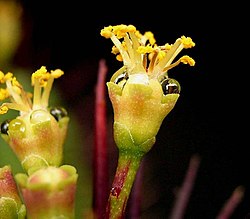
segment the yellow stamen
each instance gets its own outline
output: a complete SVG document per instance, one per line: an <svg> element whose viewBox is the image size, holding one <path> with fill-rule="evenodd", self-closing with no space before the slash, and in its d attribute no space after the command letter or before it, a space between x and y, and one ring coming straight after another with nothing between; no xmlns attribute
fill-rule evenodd
<svg viewBox="0 0 250 219"><path fill-rule="evenodd" d="M193 60L191 57L190 57L186 55L186 56L181 57L179 60L174 63L172 63L172 64L168 66L163 69L163 72L165 72L174 67L178 65L179 63L188 64L191 66L194 66L195 64L194 58Z"/></svg>
<svg viewBox="0 0 250 219"><path fill-rule="evenodd" d="M122 61L126 67L128 75L142 73L146 73L152 78L156 78L167 73L164 71L170 69L180 63L188 64L192 67L196 62L188 56L184 56L179 60L172 64L177 55L184 49L191 48L195 46L195 44L190 37L180 36L173 45L167 43L163 46L157 46L156 41L152 32L148 31L143 35L132 25L120 25L104 27L101 31L101 35L106 38L110 38L114 44L112 49L112 53L116 55L117 60ZM150 62L147 64L148 60Z"/></svg>
<svg viewBox="0 0 250 219"><path fill-rule="evenodd" d="M1 107L1 111L5 111L6 114L9 109L16 110L22 112L26 112L30 110L30 108L25 105L20 104L16 103L3 103ZM3 112L2 114L4 114Z"/></svg>
<svg viewBox="0 0 250 219"><path fill-rule="evenodd" d="M20 93L20 88L13 86L13 85L10 80L7 80L6 83L7 88L10 95L14 100L16 103L20 104L24 104L22 99L20 95L21 91Z"/></svg>
<svg viewBox="0 0 250 219"><path fill-rule="evenodd" d="M0 88L0 99L1 101L9 98L11 102L9 103L4 103L0 106L1 114L5 113L10 109L12 109L20 111L20 115L32 111L30 110L42 109L46 109L48 106L48 102L54 79L62 76L65 73L59 69L54 70L49 73L44 65L42 67L33 73L31 77L31 82L34 87L33 104L32 101L32 94L25 92L21 85L13 75L13 74L9 72L5 74L0 70L0 84L6 84L6 88Z"/></svg>
<svg viewBox="0 0 250 219"><path fill-rule="evenodd" d="M33 77L32 83L34 86L34 90L33 103L33 107L31 108L36 109L40 108L41 100L40 102L41 98L41 91L42 89L39 82L39 78Z"/></svg>

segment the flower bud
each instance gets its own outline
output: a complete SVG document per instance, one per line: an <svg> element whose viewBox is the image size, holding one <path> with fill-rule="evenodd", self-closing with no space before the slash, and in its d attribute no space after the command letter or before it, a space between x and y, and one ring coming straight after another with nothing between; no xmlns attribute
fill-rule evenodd
<svg viewBox="0 0 250 219"><path fill-rule="evenodd" d="M0 219L14 218L23 219L25 218L26 214L26 209L24 205L22 204L21 199L19 195L15 180L14 180L10 166L5 166L2 168L0 168Z"/></svg>
<svg viewBox="0 0 250 219"><path fill-rule="evenodd" d="M136 84L127 82L124 86L122 91L120 92L118 85L112 82L108 82L108 88L109 94L114 110L114 137L118 147L121 148L132 148L137 149L143 152L147 152L155 142L155 138L162 123L162 122L167 115L173 108L180 94L168 94L168 96L164 96L160 83L156 80L152 79L146 84Z"/></svg>
<svg viewBox="0 0 250 219"><path fill-rule="evenodd" d="M44 219L61 218L74 219L75 195L76 190L76 186L78 175L75 168L69 165L65 165L58 167L49 167L41 168L33 173L29 176L26 174L20 173L15 176L18 185L19 185L27 210L27 214L28 218L33 219L35 218Z"/></svg>

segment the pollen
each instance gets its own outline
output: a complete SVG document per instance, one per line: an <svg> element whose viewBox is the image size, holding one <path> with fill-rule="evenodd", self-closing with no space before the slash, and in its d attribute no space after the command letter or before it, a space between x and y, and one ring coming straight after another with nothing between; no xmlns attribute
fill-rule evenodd
<svg viewBox="0 0 250 219"><path fill-rule="evenodd" d="M193 60L191 57L190 57L186 55L182 57L180 58L182 59L180 59L182 63L187 64L191 65L189 66L194 66L195 64L194 58Z"/></svg>
<svg viewBox="0 0 250 219"><path fill-rule="evenodd" d="M190 57L185 55L178 60L174 62L175 59L180 52L184 49L188 49L193 47L196 45L190 37L182 36L176 40L173 44L166 43L162 46L158 46L154 35L151 31L147 31L143 34L132 25L128 25L120 24L122 25L108 26L103 28L100 33L104 38L110 38L114 45L112 48L111 53L115 54L118 61L122 61L126 71L129 75L141 73L147 74L151 78L158 78L162 75L166 75L168 70L176 66L181 63L185 64L189 64L191 66L195 66L195 61ZM117 72L121 71L119 69Z"/></svg>
<svg viewBox="0 0 250 219"><path fill-rule="evenodd" d="M0 106L0 115L3 114L7 113L8 111L8 107L4 105Z"/></svg>
<svg viewBox="0 0 250 219"><path fill-rule="evenodd" d="M52 69L51 74L51 75L53 78L57 78L61 77L64 73L62 70L58 69L57 69L53 71Z"/></svg>
<svg viewBox="0 0 250 219"><path fill-rule="evenodd" d="M184 46L184 48L191 48L195 46L195 44L190 37L188 37L182 36L181 39Z"/></svg>
<svg viewBox="0 0 250 219"><path fill-rule="evenodd" d="M9 109L17 110L22 115L32 112L34 110L40 109L47 110L49 98L53 83L54 79L61 77L64 73L62 70L58 69L48 72L45 66L43 66L31 75L31 85L34 86L34 93L26 92L22 86L13 74L9 72L5 74L0 70L0 85L6 85L6 87L0 87L0 101L5 101L3 100L9 99L10 102L4 102L0 107L0 114L7 113Z"/></svg>

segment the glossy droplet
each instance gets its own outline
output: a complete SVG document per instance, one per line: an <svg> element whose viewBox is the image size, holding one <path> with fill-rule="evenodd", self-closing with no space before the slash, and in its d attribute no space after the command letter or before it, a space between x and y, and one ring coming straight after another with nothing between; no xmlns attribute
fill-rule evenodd
<svg viewBox="0 0 250 219"><path fill-rule="evenodd" d="M50 114L58 121L64 117L66 117L68 114L66 110L62 107L54 107L50 109Z"/></svg>
<svg viewBox="0 0 250 219"><path fill-rule="evenodd" d="M128 74L129 73L125 72L119 75L115 78L114 83L122 87L124 86L127 81L129 77L128 78Z"/></svg>
<svg viewBox="0 0 250 219"><path fill-rule="evenodd" d="M12 120L9 124L9 129L10 131L19 132L23 134L25 133L26 129L26 127L23 121L19 119L16 119Z"/></svg>
<svg viewBox="0 0 250 219"><path fill-rule="evenodd" d="M176 93L177 94L181 93L180 92L180 85L175 79L167 78L165 79L161 82L161 84L163 91L164 95Z"/></svg>
<svg viewBox="0 0 250 219"><path fill-rule="evenodd" d="M8 134L9 126L9 124L11 120L5 120L5 121L1 123L1 128L0 126L1 130L1 134Z"/></svg>
<svg viewBox="0 0 250 219"><path fill-rule="evenodd" d="M47 111L43 110L35 110L35 112L34 110L30 116L30 122L34 124L40 123L42 122L49 121L50 119L49 113Z"/></svg>
<svg viewBox="0 0 250 219"><path fill-rule="evenodd" d="M121 191L121 188L117 187L112 187L111 191L111 195L117 197L118 197Z"/></svg>

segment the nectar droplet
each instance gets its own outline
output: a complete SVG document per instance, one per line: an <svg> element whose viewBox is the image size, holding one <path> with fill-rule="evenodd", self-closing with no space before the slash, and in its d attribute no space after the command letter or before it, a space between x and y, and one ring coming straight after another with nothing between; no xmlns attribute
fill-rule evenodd
<svg viewBox="0 0 250 219"><path fill-rule="evenodd" d="M16 119L12 120L9 124L9 131L20 132L22 134L24 134L26 130L26 127L23 121L19 119Z"/></svg>
<svg viewBox="0 0 250 219"><path fill-rule="evenodd" d="M5 121L1 123L1 128L0 126L1 132L1 134L7 134L8 136L9 124L11 120L5 120Z"/></svg>
<svg viewBox="0 0 250 219"><path fill-rule="evenodd" d="M161 84L163 91L164 95L171 94L176 93L174 94L179 94L180 92L180 87L179 83L174 79L169 78L165 79L161 82Z"/></svg>
<svg viewBox="0 0 250 219"><path fill-rule="evenodd" d="M47 111L43 110L35 110L35 112L34 110L30 116L30 122L34 124L40 123L42 122L49 121L50 119L49 113Z"/></svg>
<svg viewBox="0 0 250 219"><path fill-rule="evenodd" d="M64 117L66 117L68 114L66 110L62 107L52 107L50 110L50 114L58 121Z"/></svg>

